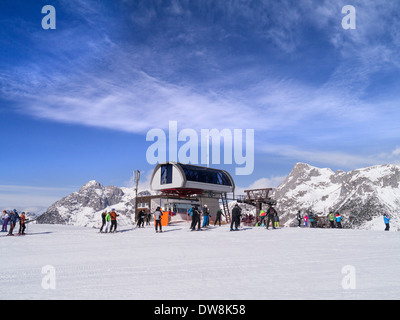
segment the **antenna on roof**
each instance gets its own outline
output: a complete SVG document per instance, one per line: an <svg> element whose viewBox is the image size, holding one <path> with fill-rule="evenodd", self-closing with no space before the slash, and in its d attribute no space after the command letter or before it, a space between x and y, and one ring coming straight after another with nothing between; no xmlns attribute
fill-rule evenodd
<svg viewBox="0 0 400 320"><path fill-rule="evenodd" d="M207 168L209 168L210 159L209 148L209 144L210 136L208 132L207 135L207 142L206 147L207 145L206 149L207 147Z"/></svg>

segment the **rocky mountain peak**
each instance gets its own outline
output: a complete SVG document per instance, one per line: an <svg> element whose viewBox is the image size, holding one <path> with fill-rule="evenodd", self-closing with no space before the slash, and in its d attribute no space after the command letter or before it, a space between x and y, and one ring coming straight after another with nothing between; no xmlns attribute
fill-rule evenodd
<svg viewBox="0 0 400 320"><path fill-rule="evenodd" d="M48 208L45 213L38 218L38 223L65 224L72 224L84 226L92 226L97 225L101 222L100 217L102 211L111 211L112 207L116 209L120 215L120 220L126 224L131 223L134 215L134 209L135 199L133 193L129 188L120 188L113 186L104 187L100 182L93 180L82 186L78 192L73 192L55 203Z"/></svg>
<svg viewBox="0 0 400 320"><path fill-rule="evenodd" d="M83 191L89 189L104 189L104 186L95 180L91 180L81 187L80 191Z"/></svg>
<svg viewBox="0 0 400 320"><path fill-rule="evenodd" d="M346 172L339 170L335 172L327 168L318 168L302 163L297 163L291 172L283 182L275 191L274 196L278 203L278 207L285 221L289 224L293 221L297 210L311 210L323 216L327 215L330 210L336 210L345 215L346 225L350 227L364 227L371 224L373 220L380 219L384 212L397 216L400 211L400 167L395 165L378 165Z"/></svg>

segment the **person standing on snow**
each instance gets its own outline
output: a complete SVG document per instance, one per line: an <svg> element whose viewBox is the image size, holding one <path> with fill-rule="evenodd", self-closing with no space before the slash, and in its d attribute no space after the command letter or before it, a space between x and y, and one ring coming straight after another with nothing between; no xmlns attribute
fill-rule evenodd
<svg viewBox="0 0 400 320"><path fill-rule="evenodd" d="M9 215L7 211L5 210L3 211L4 217L4 221L3 223L1 232L7 232L7 227L9 219Z"/></svg>
<svg viewBox="0 0 400 320"><path fill-rule="evenodd" d="M279 217L277 211L275 210L274 218L274 222L275 228L280 228L279 219Z"/></svg>
<svg viewBox="0 0 400 320"><path fill-rule="evenodd" d="M161 232L162 232L162 227L161 218L163 214L162 214L160 206L159 208L158 206L154 214L155 223L155 227L156 233ZM158 231L158 226L160 227L160 231Z"/></svg>
<svg viewBox="0 0 400 320"><path fill-rule="evenodd" d="M193 209L192 214L192 219L191 230L194 231L196 227L196 223L198 225L197 230L201 230L200 225L201 216L200 211L199 211L197 206L196 205Z"/></svg>
<svg viewBox="0 0 400 320"><path fill-rule="evenodd" d="M225 216L222 211L223 210L219 209L216 214L216 219L214 225L214 227L217 223L218 222L219 222L219 226L221 226L221 216L223 215Z"/></svg>
<svg viewBox="0 0 400 320"><path fill-rule="evenodd" d="M316 226L316 220L315 216L313 212L310 212L308 215L309 220L311 225L310 226L311 228L315 228Z"/></svg>
<svg viewBox="0 0 400 320"><path fill-rule="evenodd" d="M138 214L138 219L137 226L138 228L143 227L144 229L144 222L145 214L143 210L140 210Z"/></svg>
<svg viewBox="0 0 400 320"><path fill-rule="evenodd" d="M149 211L148 213L146 209L145 214L146 226L148 225L150 226L151 215Z"/></svg>
<svg viewBox="0 0 400 320"><path fill-rule="evenodd" d="M385 225L386 225L385 231L389 231L390 227L389 222L390 222L390 218L385 212L383 216L383 217Z"/></svg>
<svg viewBox="0 0 400 320"><path fill-rule="evenodd" d="M265 211L266 210L261 210L260 213L260 220L259 225L264 226L265 226L265 218L267 215Z"/></svg>
<svg viewBox="0 0 400 320"><path fill-rule="evenodd" d="M116 214L115 209L112 209L111 214L110 212L111 220L111 225L110 232L115 232L118 230L116 230L117 228L117 216L118 216L120 215ZM113 227L114 227L114 231L113 231Z"/></svg>
<svg viewBox="0 0 400 320"><path fill-rule="evenodd" d="M190 229L192 229L193 223L193 216L194 206L192 206L187 212L188 219L190 217L191 222L191 226Z"/></svg>
<svg viewBox="0 0 400 320"><path fill-rule="evenodd" d="M330 211L329 215L328 213L328 220L330 223L330 228L335 228L335 224L334 223L335 219L335 215L334 215L333 211Z"/></svg>
<svg viewBox="0 0 400 320"><path fill-rule="evenodd" d="M26 230L25 221L26 221L25 212L22 212L22 213L19 220L20 224L18 235L25 235L25 228Z"/></svg>
<svg viewBox="0 0 400 320"><path fill-rule="evenodd" d="M106 233L108 232L109 224L110 226L111 216L109 211L106 215L105 220L106 221L105 232Z"/></svg>
<svg viewBox="0 0 400 320"><path fill-rule="evenodd" d="M233 231L233 226L235 223L235 231L238 231L238 226L239 228L240 222L241 212L242 210L237 203L236 203L233 209L232 210L232 221L230 227L230 231Z"/></svg>
<svg viewBox="0 0 400 320"><path fill-rule="evenodd" d="M277 214L276 210L270 205L268 209L267 210L267 220L266 229L270 228L269 227L269 222L271 221L272 228L275 229L275 214Z"/></svg>
<svg viewBox="0 0 400 320"><path fill-rule="evenodd" d="M10 217L10 230L8 234L9 236L13 236L13 231L18 220L19 220L19 216L16 209L15 209L11 212Z"/></svg>
<svg viewBox="0 0 400 320"><path fill-rule="evenodd" d="M342 215L341 217L340 213L336 213L335 218L336 223L337 227L338 228L342 228L341 222L342 220Z"/></svg>
<svg viewBox="0 0 400 320"><path fill-rule="evenodd" d="M102 220L102 224L100 229L100 233L102 232L104 225L105 227L106 222L106 218L107 212L105 211L103 212L102 212L101 216Z"/></svg>
<svg viewBox="0 0 400 320"><path fill-rule="evenodd" d="M298 221L298 227L302 226L301 225L302 218L301 214L301 210L298 210L296 217L296 218Z"/></svg>
<svg viewBox="0 0 400 320"><path fill-rule="evenodd" d="M207 204L205 204L203 208L203 223L202 227L206 227L210 224L209 223L210 212L207 206Z"/></svg>
<svg viewBox="0 0 400 320"><path fill-rule="evenodd" d="M309 218L307 214L305 214L304 219L304 226L307 227L308 226L308 222Z"/></svg>

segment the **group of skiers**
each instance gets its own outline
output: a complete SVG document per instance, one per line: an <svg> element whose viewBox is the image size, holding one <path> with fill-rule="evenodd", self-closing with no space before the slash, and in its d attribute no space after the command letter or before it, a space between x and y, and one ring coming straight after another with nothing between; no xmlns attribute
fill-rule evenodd
<svg viewBox="0 0 400 320"><path fill-rule="evenodd" d="M208 227L209 225L211 215L207 205L204 205L202 213L197 206L193 206L188 213L192 220L190 230L196 230L197 225L197 230L201 230L200 226L201 212L203 215L203 221L202 228ZM279 219L277 211L271 205L266 212L262 210L260 215L261 221L256 226L264 226L264 219L266 216L268 217L266 227L268 230L269 222L272 221L271 225L273 229L279 228ZM232 210L231 218L230 231L238 231L241 221L242 214L242 210L238 204L235 205ZM216 214L216 218L214 224L215 227L218 223L221 227L221 217L225 215L220 208Z"/></svg>
<svg viewBox="0 0 400 320"><path fill-rule="evenodd" d="M146 212L142 210L140 210L137 217L138 221L137 222L137 226L138 228L143 227L144 229L144 224L146 221L146 225L150 225L151 215L151 214Z"/></svg>
<svg viewBox="0 0 400 320"><path fill-rule="evenodd" d="M191 219L191 223L190 227L191 231L198 230L209 227L211 214L207 205L204 205L201 211L196 204L187 212ZM272 205L269 205L267 210L261 210L259 216L260 220L256 224L256 226L262 226L269 230L269 225L274 229L280 228L278 212ZM5 210L3 211L4 217L2 232L7 232L7 224L9 220L11 228L9 234L11 235L17 221L20 220L20 227L19 234L24 234L26 221L24 212L19 216L15 209L9 213ZM99 232L103 232L105 226L104 233L117 231L117 219L118 215L113 208L111 212L103 212L101 216L102 218L102 225ZM317 228L320 217L309 210L303 215L299 209L296 216L298 224L300 228L304 220L304 227ZM241 221L242 209L236 203L232 210L230 231L237 231ZM330 211L326 217L329 222L330 228L342 228L342 222L343 218L339 212ZM144 227L144 221L150 226L151 214L142 210L138 213L138 217L137 227ZM156 232L162 232L162 225L161 220L163 213L159 206L154 212L155 228ZM221 219L224 214L220 208L216 214L214 225L215 227L218 223L221 227ZM389 231L389 225L390 217L385 213L383 217L386 226L385 231ZM201 215L203 215L203 222L201 228ZM111 222L110 230L108 230Z"/></svg>
<svg viewBox="0 0 400 320"><path fill-rule="evenodd" d="M15 209L11 211L4 210L1 218L2 222L2 228L1 232L6 232L8 237L9 236L14 236L13 232L17 223L18 221L19 223L19 230L17 234L18 235L25 235L26 223L29 221L26 218L25 212L23 212L19 215L16 209ZM8 229L8 224L10 228Z"/></svg>
<svg viewBox="0 0 400 320"><path fill-rule="evenodd" d="M304 220L304 227L308 227L309 226L312 228L316 228L320 217L316 214L315 214L311 211L307 211L303 217L300 210L298 210L296 217L296 218L298 222L298 227L301 227L302 220ZM330 211L328 215L326 216L329 223L330 228L342 228L342 219L343 219L340 213L336 212Z"/></svg>
<svg viewBox="0 0 400 320"><path fill-rule="evenodd" d="M197 226L197 230L201 230L200 223L201 225L201 212L198 207L199 206L193 206L190 210L189 208L188 214L191 218L191 224L190 228L192 231L196 230L196 224ZM203 217L204 215L203 223L203 227L205 227L209 225L210 212L206 204L203 208Z"/></svg>
<svg viewBox="0 0 400 320"><path fill-rule="evenodd" d="M120 215L116 213L114 208L109 212L105 211L101 213L102 223L100 230L100 233L110 233L117 232L117 217ZM154 213L155 224L156 232L162 232L161 218L163 214L160 207L158 207ZM137 225L139 228L144 226L144 220L146 219L148 226L150 223L150 214L146 214L142 209L138 214L138 220ZM158 227L161 229L158 231Z"/></svg>
<svg viewBox="0 0 400 320"><path fill-rule="evenodd" d="M102 220L102 225L100 229L101 234L103 231L104 226L105 228L104 232L106 233L109 232L111 233L117 231L117 217L119 216L115 211L113 208L111 212L105 212L107 211L102 212L101 216ZM108 229L110 225L111 222L111 226L109 230Z"/></svg>
<svg viewBox="0 0 400 320"><path fill-rule="evenodd" d="M203 219L202 228L205 228L209 226L210 222L210 217L212 216L208 207L206 203L201 210L200 210L198 206L194 206L188 211L188 215L191 219L191 224L190 228L192 231L196 230L196 226L197 226L197 230L201 230L200 223L201 225L201 214L203 214ZM219 226L221 226L221 220L222 216L226 216L225 215L220 208L216 214L216 218L214 224L214 226L216 226L218 222Z"/></svg>
<svg viewBox="0 0 400 320"><path fill-rule="evenodd" d="M161 218L162 220L163 213L160 207L157 207L154 213L155 229L156 233L161 232L162 232L162 223ZM144 222L146 219L146 225L150 225L150 221L151 217L150 213L147 213L142 210L140 210L138 214L138 218L137 227L140 228L140 227L144 227Z"/></svg>
<svg viewBox="0 0 400 320"><path fill-rule="evenodd" d="M266 229L268 229L271 221L271 225L273 229L279 228L280 227L279 222L279 218L277 210L271 206L269 206L267 210L261 210L259 216L260 216L260 220L261 221L257 222L256 226L266 226Z"/></svg>

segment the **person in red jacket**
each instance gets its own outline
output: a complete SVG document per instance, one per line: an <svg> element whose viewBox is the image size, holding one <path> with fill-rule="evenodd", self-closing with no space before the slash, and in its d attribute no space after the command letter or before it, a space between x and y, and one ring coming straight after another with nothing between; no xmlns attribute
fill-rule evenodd
<svg viewBox="0 0 400 320"><path fill-rule="evenodd" d="M22 212L22 213L19 218L20 218L20 225L18 235L25 235L25 228L26 230L25 221L26 221L25 212Z"/></svg>
<svg viewBox="0 0 400 320"><path fill-rule="evenodd" d="M120 216L115 212L115 208L114 210L113 208L110 214L111 218L111 223L110 234L111 232L116 232L117 226L117 216ZM114 231L113 231L113 227L114 227Z"/></svg>

